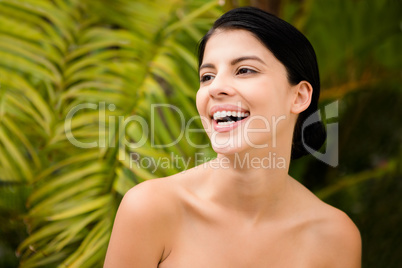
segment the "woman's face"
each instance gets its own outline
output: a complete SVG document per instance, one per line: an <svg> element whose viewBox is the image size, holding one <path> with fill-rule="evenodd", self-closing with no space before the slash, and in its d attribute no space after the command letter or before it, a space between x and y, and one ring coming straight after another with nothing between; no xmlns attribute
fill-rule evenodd
<svg viewBox="0 0 402 268"><path fill-rule="evenodd" d="M200 67L200 88L197 94L197 109L202 119L203 125L211 141L212 146L217 153L228 154L253 150L263 148L270 148L279 147L284 138L291 141L294 123L291 107L295 97L295 91L288 81L286 68L262 43L249 32L244 30L217 30L210 38L206 44L203 61Z"/></svg>

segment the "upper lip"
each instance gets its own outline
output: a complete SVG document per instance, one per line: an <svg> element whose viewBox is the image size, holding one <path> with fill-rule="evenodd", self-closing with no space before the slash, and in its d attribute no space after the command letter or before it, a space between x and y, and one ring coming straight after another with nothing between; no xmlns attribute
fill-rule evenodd
<svg viewBox="0 0 402 268"><path fill-rule="evenodd" d="M236 105L228 104L223 104L221 105L216 105L211 107L209 115L211 117L213 117L214 113L218 112L219 111L229 111L244 112L249 112L249 111Z"/></svg>

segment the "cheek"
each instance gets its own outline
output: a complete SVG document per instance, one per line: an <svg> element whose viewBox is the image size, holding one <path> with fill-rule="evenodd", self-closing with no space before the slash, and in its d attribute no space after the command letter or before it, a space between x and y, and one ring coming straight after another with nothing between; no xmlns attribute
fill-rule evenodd
<svg viewBox="0 0 402 268"><path fill-rule="evenodd" d="M212 126L211 121L209 118L207 109L208 101L208 92L205 90L201 89L197 91L196 98L196 105L199 115L200 115L202 124L208 136L209 136L212 131L213 127Z"/></svg>
<svg viewBox="0 0 402 268"><path fill-rule="evenodd" d="M255 86L255 90L251 90L247 92L246 98L250 104L251 111L263 116L268 116L269 118L272 116L277 116L288 115L290 110L290 104L291 96L289 93L289 89L280 84L274 83L273 84L271 80L270 83L263 83L257 86Z"/></svg>
<svg viewBox="0 0 402 268"><path fill-rule="evenodd" d="M206 110L207 98L206 98L204 90L200 89L197 91L196 98L196 105L199 115L201 116L205 115Z"/></svg>

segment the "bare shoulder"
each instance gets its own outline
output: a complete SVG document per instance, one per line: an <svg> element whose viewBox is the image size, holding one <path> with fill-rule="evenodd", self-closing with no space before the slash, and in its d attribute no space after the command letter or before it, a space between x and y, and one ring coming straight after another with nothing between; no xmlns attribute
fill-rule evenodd
<svg viewBox="0 0 402 268"><path fill-rule="evenodd" d="M167 256L169 249L169 242L172 231L179 217L179 210L176 185L171 180L167 179L156 179L144 182L130 189L125 195L120 205L116 216L105 262L105 267L131 267L134 265L141 267L155 267Z"/></svg>
<svg viewBox="0 0 402 268"><path fill-rule="evenodd" d="M158 220L164 219L167 220L170 218L177 218L177 213L186 201L187 191L194 180L195 174L194 170L188 170L188 171L176 174L168 177L149 180L137 185L128 191L125 195L120 206L119 210L127 211L129 215L133 213L139 213L143 216L152 218L157 216Z"/></svg>
<svg viewBox="0 0 402 268"><path fill-rule="evenodd" d="M300 213L301 217L299 222L302 230L301 234L304 239L303 248L308 251L308 256L313 256L313 263L307 267L349 268L357 268L361 267L361 239L359 230L346 213L334 207L327 204L321 200L310 191L298 182L294 180L294 189L295 205Z"/></svg>
<svg viewBox="0 0 402 268"><path fill-rule="evenodd" d="M137 185L128 191L125 195L121 203L121 207L133 212L138 211L147 214L155 214L149 211L153 212L157 211L160 212L159 217L165 215L164 211L169 210L174 207L174 204L176 200L175 195L176 188L174 183L168 178L161 178L159 179L154 179L143 182Z"/></svg>
<svg viewBox="0 0 402 268"><path fill-rule="evenodd" d="M131 218L137 222L140 221L146 221L147 224L157 224L163 221L168 221L177 208L177 204L178 200L174 183L171 183L168 178L163 178L161 179L155 179L143 182L130 189L125 195L120 205L118 212L118 216L122 216ZM139 219L138 216L142 216Z"/></svg>
<svg viewBox="0 0 402 268"><path fill-rule="evenodd" d="M347 214L333 207L322 202L317 209L317 218L311 225L308 232L308 245L315 255L315 262L317 263L317 267L340 268L357 268L361 267L361 240L360 233L353 221L349 218Z"/></svg>

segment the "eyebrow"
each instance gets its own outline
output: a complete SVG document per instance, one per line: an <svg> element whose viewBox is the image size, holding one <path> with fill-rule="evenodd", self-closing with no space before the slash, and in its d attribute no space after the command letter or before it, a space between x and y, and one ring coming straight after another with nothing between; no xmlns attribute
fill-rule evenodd
<svg viewBox="0 0 402 268"><path fill-rule="evenodd" d="M231 65L234 65L240 62L248 60L255 60L262 63L262 64L266 65L264 61L263 60L256 56L244 56L235 59L231 61ZM212 64L208 63L201 65L199 69L200 70L204 68L214 68L216 67Z"/></svg>

